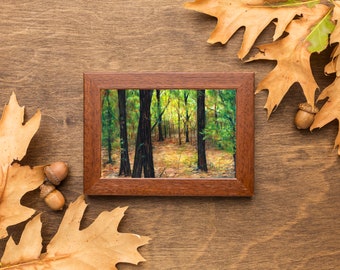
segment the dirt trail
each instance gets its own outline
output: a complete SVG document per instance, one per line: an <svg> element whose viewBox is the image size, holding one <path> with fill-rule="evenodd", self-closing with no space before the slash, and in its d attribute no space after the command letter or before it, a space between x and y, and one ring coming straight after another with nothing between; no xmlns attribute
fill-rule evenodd
<svg viewBox="0 0 340 270"><path fill-rule="evenodd" d="M234 165L232 155L219 149L207 148L206 153L208 173L197 170L197 155L196 146L189 143L182 143L180 146L177 141L170 141L168 140L163 142L153 142L153 154L155 174L157 178L217 178L234 177ZM108 164L104 167L102 177L118 177L119 167L119 160L120 154L118 150L113 156L114 164ZM133 164L134 154L134 148L129 152L131 168Z"/></svg>

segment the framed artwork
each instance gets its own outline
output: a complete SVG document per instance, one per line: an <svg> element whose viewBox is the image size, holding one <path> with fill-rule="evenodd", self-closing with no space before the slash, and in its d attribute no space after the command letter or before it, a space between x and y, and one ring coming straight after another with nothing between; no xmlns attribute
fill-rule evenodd
<svg viewBox="0 0 340 270"><path fill-rule="evenodd" d="M254 191L254 73L172 73L84 73L84 193L88 195L151 196L252 196Z"/></svg>

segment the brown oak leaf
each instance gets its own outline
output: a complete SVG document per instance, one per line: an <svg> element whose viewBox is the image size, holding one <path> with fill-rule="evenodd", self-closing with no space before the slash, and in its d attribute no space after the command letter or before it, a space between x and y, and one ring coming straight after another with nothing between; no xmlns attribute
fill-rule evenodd
<svg viewBox="0 0 340 270"><path fill-rule="evenodd" d="M335 28L332 33L330 37L330 43L339 43L340 39L340 25L338 24L336 24ZM332 18L334 22L335 21L339 22L340 20L340 4L338 1L334 1L333 3L334 5Z"/></svg>
<svg viewBox="0 0 340 270"><path fill-rule="evenodd" d="M281 39L269 44L265 44L258 46L260 52L247 61L250 61L262 59L267 60L276 60L278 65L257 85L256 93L267 89L269 92L265 107L268 111L268 117L279 104L292 85L297 81L301 86L304 94L308 103L314 107L315 92L318 88L311 69L310 62L311 53L308 49L309 44L306 40L311 28L329 11L329 7L322 5L317 5L312 8L306 8L302 17L294 20L288 25L286 31L288 35Z"/></svg>
<svg viewBox="0 0 340 270"><path fill-rule="evenodd" d="M32 216L35 212L35 210L21 205L20 201L24 194L25 194L29 191L36 189L43 183L44 177L43 166L38 166L31 168L28 166L21 166L15 162L12 166L9 166L7 177L7 182L3 193L0 202L0 239L5 237L8 235L6 230L8 226L14 225L26 220Z"/></svg>
<svg viewBox="0 0 340 270"><path fill-rule="evenodd" d="M300 15L307 8L303 5L286 5L282 6L278 5L278 1L274 0L264 1L266 0L195 0L197 1L185 3L186 8L207 14L215 17L218 19L217 24L208 41L210 43L215 43L219 42L223 44L227 43L234 33L238 30L243 27L245 28L242 44L237 56L242 59L246 56L256 40L263 30L275 19L277 19L275 32L273 38L275 40L281 36L290 22L296 15Z"/></svg>
<svg viewBox="0 0 340 270"><path fill-rule="evenodd" d="M332 52L331 59L330 63L327 64L324 69L326 74L336 73L336 76L340 76L340 63L337 59L340 54L340 45L339 47L340 39L340 24L338 23L337 23L333 31L330 36L330 44L334 44L338 43ZM339 22L340 20L340 4L336 1L334 1L333 15L332 18L333 21Z"/></svg>
<svg viewBox="0 0 340 270"><path fill-rule="evenodd" d="M71 203L65 214L57 232L46 248L46 253L41 254L41 238L40 231L41 227L40 216L36 216L27 225L21 237L19 244L16 246L11 238L8 242L4 254L1 260L1 266L5 269L34 269L38 270L42 269L47 270L59 269L68 270L74 269L91 270L102 269L100 270L118 269L114 266L119 263L126 263L137 264L144 260L137 249L149 242L150 238L129 233L121 233L117 231L118 226L124 215L126 208L117 208L111 211L105 211L100 214L90 226L84 229L80 230L80 223L87 205L84 201L84 196L80 196L75 202Z"/></svg>
<svg viewBox="0 0 340 270"><path fill-rule="evenodd" d="M311 130L322 127L327 124L336 119L340 122L340 77L336 77L335 81L330 85L324 89L318 98L318 101L327 98L329 98L316 115L313 123L310 128ZM339 126L339 130L335 141L334 148L340 145L340 124ZM340 148L338 148L338 155L340 155Z"/></svg>
<svg viewBox="0 0 340 270"><path fill-rule="evenodd" d="M11 236L7 242L1 262L0 266L6 269L6 266L13 266L20 262L23 264L28 262L28 264L32 261L38 261L42 247L42 238L40 233L41 231L42 224L40 220L40 214L34 218L26 224L25 228L21 236L21 240L17 245ZM27 265L27 269L31 269L29 265Z"/></svg>
<svg viewBox="0 0 340 270"><path fill-rule="evenodd" d="M319 96L317 100L319 101L328 98L327 100L320 110L316 115L313 123L310 128L310 130L322 127L336 119L339 121L339 127L337 136L334 144L334 148L338 147L338 155L340 155L340 90L340 61L339 57L340 53L340 49L339 45L340 41L340 25L336 23L336 26L330 37L330 43L338 43L334 49L332 53L332 59L330 63L325 67L325 72L329 74L332 73L336 73L336 77L333 83L326 87ZM334 1L333 20L339 22L340 20L340 4L336 1Z"/></svg>
<svg viewBox="0 0 340 270"><path fill-rule="evenodd" d="M327 75L328 74L336 73L336 76L340 76L340 62L336 60L340 54L340 47L339 45L335 45L337 46L333 49L331 56L331 61L325 66L324 71Z"/></svg>
<svg viewBox="0 0 340 270"><path fill-rule="evenodd" d="M34 116L24 124L24 107L20 107L17 101L15 93L13 93L10 98L8 105L5 105L2 116L0 120L0 164L2 165L11 164L13 160L21 160L25 155L29 144L32 138L38 129L39 129L41 117L41 112L38 110Z"/></svg>
<svg viewBox="0 0 340 270"><path fill-rule="evenodd" d="M27 167L21 167L17 164L11 165L14 160L20 160L25 156L29 143L39 127L41 118L40 110L28 121L24 125L24 107L20 107L17 101L15 94L13 93L10 98L9 103L4 108L2 116L0 120L0 239L7 236L6 227L19 223L29 218L35 211L21 205L20 202L21 197L27 192L37 188L43 183L43 178L42 168L35 168L31 169Z"/></svg>

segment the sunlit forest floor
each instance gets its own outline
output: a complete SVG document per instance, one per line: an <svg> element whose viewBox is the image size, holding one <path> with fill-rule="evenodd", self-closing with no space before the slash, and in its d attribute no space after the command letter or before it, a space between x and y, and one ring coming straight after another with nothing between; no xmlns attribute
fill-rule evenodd
<svg viewBox="0 0 340 270"><path fill-rule="evenodd" d="M206 156L207 160L208 172L204 172L197 170L197 156L196 145L192 145L191 143L182 143L180 146L177 139L173 138L174 139L167 139L163 142L153 141L153 155L155 174L155 178L226 178L235 177L235 171L233 158L231 154L225 152L225 151L214 148L208 146L206 150ZM112 154L113 164L104 164L107 160L107 152L103 149L102 154L103 163L102 177L112 178L121 177L123 176L118 176L120 163L120 154L119 149ZM134 148L131 147L129 151L130 162L132 171L134 156Z"/></svg>

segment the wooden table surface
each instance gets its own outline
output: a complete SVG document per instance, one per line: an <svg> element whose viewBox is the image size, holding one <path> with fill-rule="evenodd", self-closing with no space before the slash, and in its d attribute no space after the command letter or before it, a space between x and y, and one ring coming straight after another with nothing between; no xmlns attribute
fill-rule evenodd
<svg viewBox="0 0 340 270"><path fill-rule="evenodd" d="M322 129L313 132L297 130L292 123L298 104L305 101L300 86L296 83L291 89L269 121L263 108L267 95L265 91L255 96L255 194L254 198L170 197L131 197L95 196L85 198L89 204L82 227L89 225L101 211L109 210L118 206L130 206L119 228L120 232L130 232L150 236L153 241L139 249L147 261L137 266L119 264L119 269L329 269L340 267L340 169L340 159L332 148L339 123L333 122ZM235 57L242 39L242 30L236 33L228 45L210 45L206 42L216 23L216 19L183 8L184 0L140 0L83 1L28 0L16 1L2 0L0 18L0 111L9 99L11 92L15 90L20 105L25 105L27 120L39 107L42 111L41 127L31 143L26 156L21 163L34 166L61 160L70 163L70 175L60 188L69 203L83 193L83 72L94 71L209 71L244 71L256 73L256 85L275 66L275 62L261 61L244 64ZM45 247L56 231L63 214L51 212L39 198L39 191L33 191L24 196L22 203L43 212L43 235ZM334 77L324 77L323 66L328 62L330 50L320 55L313 55L312 60L316 78L322 90ZM8 228L15 239L19 239L23 224ZM262 43L271 41L271 28L259 38ZM2 254L6 239L0 241L0 249Z"/></svg>

